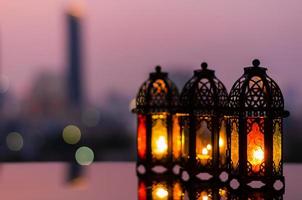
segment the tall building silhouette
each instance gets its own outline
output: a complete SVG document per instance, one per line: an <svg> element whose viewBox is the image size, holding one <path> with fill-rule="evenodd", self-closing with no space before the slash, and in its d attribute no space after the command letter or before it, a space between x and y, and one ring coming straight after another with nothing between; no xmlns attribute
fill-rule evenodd
<svg viewBox="0 0 302 200"><path fill-rule="evenodd" d="M67 25L68 31L67 35L68 49L68 60L69 64L68 69L68 82L69 102L73 108L77 110L81 110L81 106L83 102L82 83L82 62L81 25L81 16L82 6L80 1L75 1L73 0L70 5L67 15ZM68 162L69 160L67 176L66 178L68 183L78 185L80 179L82 180L83 173L83 169L76 161L74 157L74 152L75 154L77 145L72 147L70 147L69 151Z"/></svg>
<svg viewBox="0 0 302 200"><path fill-rule="evenodd" d="M81 41L81 22L80 10L79 6L75 4L71 4L71 6L67 14L67 27L68 31L67 35L68 59L68 83L69 99L72 106L80 106L82 102L83 97L82 96L82 77L81 79L82 71L82 57L81 46L82 48Z"/></svg>

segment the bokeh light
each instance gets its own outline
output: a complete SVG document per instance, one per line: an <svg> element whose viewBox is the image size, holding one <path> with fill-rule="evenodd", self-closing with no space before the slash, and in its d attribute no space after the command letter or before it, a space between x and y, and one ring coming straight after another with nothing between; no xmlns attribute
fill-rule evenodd
<svg viewBox="0 0 302 200"><path fill-rule="evenodd" d="M97 109L93 108L88 108L86 109L85 109L82 115L82 122L88 127L94 127L99 123L100 117L100 113Z"/></svg>
<svg viewBox="0 0 302 200"><path fill-rule="evenodd" d="M73 125L69 125L64 128L63 133L62 135L65 142L69 144L75 144L79 142L81 138L81 132L79 128L77 126Z"/></svg>
<svg viewBox="0 0 302 200"><path fill-rule="evenodd" d="M20 151L23 147L23 138L21 134L17 132L12 132L8 134L6 138L6 143L8 148L12 151Z"/></svg>
<svg viewBox="0 0 302 200"><path fill-rule="evenodd" d="M94 152L89 147L83 146L79 148L78 148L75 154L75 158L78 164L83 165L89 165L93 162L94 158Z"/></svg>

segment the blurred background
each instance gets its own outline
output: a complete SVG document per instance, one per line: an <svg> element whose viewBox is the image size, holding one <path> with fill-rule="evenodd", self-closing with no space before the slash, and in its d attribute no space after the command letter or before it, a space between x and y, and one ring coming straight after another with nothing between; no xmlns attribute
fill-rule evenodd
<svg viewBox="0 0 302 200"><path fill-rule="evenodd" d="M268 68L268 74L277 81L283 92L287 110L291 111L291 116L285 120L284 149L286 162L301 162L302 140L302 101L301 69L302 63L302 3L298 0L287 1L265 0L245 1L237 0L232 4L226 1L201 0L188 2L179 0L168 1L154 0L150 1L130 0L72 0L0 0L0 161L69 161L77 156L79 163L84 156L85 165L89 160L102 161L130 161L135 160L136 117L130 111L131 105L141 84L148 78L148 73L154 70L155 65L161 65L180 89L192 75L194 70L199 68L202 61L209 62L209 68L215 69L217 77L224 82L228 90L243 72L243 67L250 66L253 58L259 58L264 66Z"/></svg>

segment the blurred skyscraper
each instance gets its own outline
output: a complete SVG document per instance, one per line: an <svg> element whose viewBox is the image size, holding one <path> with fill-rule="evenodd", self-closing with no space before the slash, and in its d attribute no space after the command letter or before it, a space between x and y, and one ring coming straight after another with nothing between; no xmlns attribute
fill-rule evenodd
<svg viewBox="0 0 302 200"><path fill-rule="evenodd" d="M82 57L81 46L82 48L81 41L81 30L80 7L74 3L69 9L67 15L67 27L68 31L67 36L68 60L69 64L68 71L68 87L70 102L72 106L77 107L81 105L82 101Z"/></svg>

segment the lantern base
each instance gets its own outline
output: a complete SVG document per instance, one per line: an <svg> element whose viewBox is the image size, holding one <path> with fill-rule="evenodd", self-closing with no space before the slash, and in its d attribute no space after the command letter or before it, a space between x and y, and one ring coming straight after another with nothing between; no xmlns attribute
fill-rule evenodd
<svg viewBox="0 0 302 200"><path fill-rule="evenodd" d="M161 175L172 174L172 167L171 165L155 164L149 164L137 162L136 165L136 173L138 177L145 177L157 175Z"/></svg>
<svg viewBox="0 0 302 200"><path fill-rule="evenodd" d="M248 178L247 176L235 177L234 176L230 178L229 184L230 188L234 191L249 191L247 190L263 192L266 191L272 191L277 194L283 194L285 190L285 181L284 176L280 176L266 177L265 176L259 177L261 176L253 177L249 176Z"/></svg>

